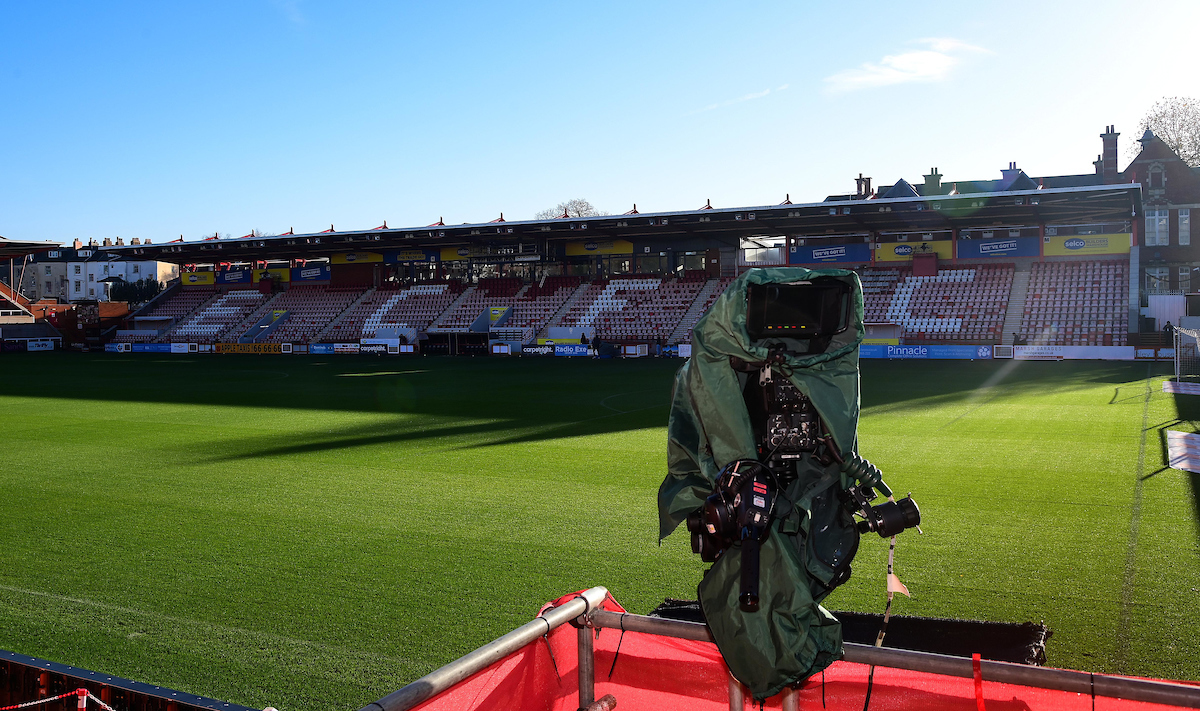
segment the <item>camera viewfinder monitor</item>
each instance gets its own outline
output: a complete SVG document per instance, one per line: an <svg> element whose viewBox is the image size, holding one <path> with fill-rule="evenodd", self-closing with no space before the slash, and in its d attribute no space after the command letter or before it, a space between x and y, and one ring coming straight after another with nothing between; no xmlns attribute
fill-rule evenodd
<svg viewBox="0 0 1200 711"><path fill-rule="evenodd" d="M784 337L799 339L828 338L845 330L849 326L851 285L843 281L828 278L785 284L755 284L748 287L747 334L754 340Z"/></svg>

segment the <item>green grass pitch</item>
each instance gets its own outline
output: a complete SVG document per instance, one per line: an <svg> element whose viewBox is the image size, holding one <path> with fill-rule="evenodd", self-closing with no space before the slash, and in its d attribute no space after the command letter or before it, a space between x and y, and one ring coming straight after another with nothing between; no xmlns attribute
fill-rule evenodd
<svg viewBox="0 0 1200 711"><path fill-rule="evenodd" d="M704 566L691 552L685 530L657 545L655 495L664 472L666 404L676 360L183 356L51 353L0 356L3 463L0 485L0 648L257 707L355 709L528 620L545 600L601 583L634 612L645 613L665 597L692 597ZM897 601L897 613L1046 623L1055 631L1048 647L1049 664L1095 671L1196 679L1200 676L1200 560L1195 476L1164 468L1163 428L1193 430L1199 416L1161 392L1162 368L1145 363L863 362L861 449L900 491L913 491L925 513L924 535L905 534L898 545L897 571L914 595ZM833 609L882 610L886 544L865 537L852 579L826 602Z"/></svg>

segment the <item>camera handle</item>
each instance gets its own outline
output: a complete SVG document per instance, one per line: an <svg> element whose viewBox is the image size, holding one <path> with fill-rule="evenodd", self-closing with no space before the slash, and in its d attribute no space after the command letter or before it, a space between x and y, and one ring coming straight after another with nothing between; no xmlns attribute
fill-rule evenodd
<svg viewBox="0 0 1200 711"><path fill-rule="evenodd" d="M740 562L741 566L739 603L742 610L748 612L756 612L759 608L760 552L760 541L758 532L744 529L741 545L741 555Z"/></svg>

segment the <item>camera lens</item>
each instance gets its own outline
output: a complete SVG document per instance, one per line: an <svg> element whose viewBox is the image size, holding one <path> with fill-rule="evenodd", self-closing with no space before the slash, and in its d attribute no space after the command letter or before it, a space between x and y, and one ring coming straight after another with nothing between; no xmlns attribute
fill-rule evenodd
<svg viewBox="0 0 1200 711"><path fill-rule="evenodd" d="M920 512L914 500L910 498L905 498L895 502L890 501L873 508L877 533L882 537L887 538L900 533L906 529L918 526L921 520Z"/></svg>

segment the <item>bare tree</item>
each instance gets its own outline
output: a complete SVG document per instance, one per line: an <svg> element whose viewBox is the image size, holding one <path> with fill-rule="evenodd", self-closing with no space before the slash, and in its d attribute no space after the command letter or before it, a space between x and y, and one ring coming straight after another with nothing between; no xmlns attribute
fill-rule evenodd
<svg viewBox="0 0 1200 711"><path fill-rule="evenodd" d="M1139 123L1139 135L1148 130L1161 139L1191 167L1200 167L1200 102L1193 98L1176 96L1163 98L1154 104Z"/></svg>
<svg viewBox="0 0 1200 711"><path fill-rule="evenodd" d="M560 218L564 216L573 217L586 217L601 216L609 214L594 207L587 199L577 198L560 203L556 207L540 211L534 217L539 220Z"/></svg>

